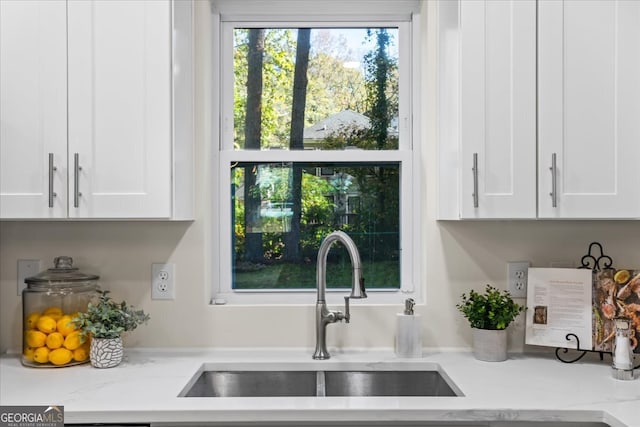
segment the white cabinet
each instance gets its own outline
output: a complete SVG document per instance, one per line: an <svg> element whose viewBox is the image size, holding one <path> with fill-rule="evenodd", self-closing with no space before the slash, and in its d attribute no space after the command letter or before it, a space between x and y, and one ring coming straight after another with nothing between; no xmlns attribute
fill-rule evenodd
<svg viewBox="0 0 640 427"><path fill-rule="evenodd" d="M66 217L67 183L67 83L66 50L66 2L57 0L29 1L17 1L3 0L0 4L0 218L57 218Z"/></svg>
<svg viewBox="0 0 640 427"><path fill-rule="evenodd" d="M539 103L538 173L540 186L539 199L539 217L546 218L640 218L640 174L637 169L640 162L640 1L566 1L543 1L539 3L538 59Z"/></svg>
<svg viewBox="0 0 640 427"><path fill-rule="evenodd" d="M24 6L2 1L3 28L2 147L1 218L163 218L186 219L192 215L192 168L188 164L192 160L191 107L191 94L190 2L150 1L57 1L29 2ZM20 70L39 78L37 87L25 103L19 94L33 84L30 78L21 78ZM56 9L56 21L41 29L33 17L48 18L46 9ZM51 61L59 71L53 75L35 65L44 59ZM52 133L44 129L50 121L59 123L53 149ZM56 52L50 52L48 38L56 34ZM41 100L47 108L55 100L56 104L47 109L44 114L38 113ZM32 41L30 24L42 36ZM48 160L52 151L54 168L49 175ZM22 203L25 194L32 195L29 206ZM5 28L4 21L16 21L15 27ZM13 61L5 67L5 50ZM18 18L29 24L25 29ZM38 49L25 45L25 39ZM173 48L182 42L181 51ZM22 132L34 135L27 139ZM31 58L26 52L37 52ZM50 185L48 175L54 178Z"/></svg>
<svg viewBox="0 0 640 427"><path fill-rule="evenodd" d="M439 219L522 218L536 218L536 0L464 0L457 2L439 2L439 135Z"/></svg>
<svg viewBox="0 0 640 427"><path fill-rule="evenodd" d="M72 1L68 3L68 73L69 165L72 178L69 211L69 217L169 217L171 204L170 182L171 178L171 17L169 1L142 1L122 3L109 1Z"/></svg>
<svg viewBox="0 0 640 427"><path fill-rule="evenodd" d="M536 218L535 136L536 78L535 72L536 42L535 36L536 12L535 0L491 0L487 1L463 1L460 6L460 149L461 180L460 218Z"/></svg>
<svg viewBox="0 0 640 427"><path fill-rule="evenodd" d="M439 200L438 219L506 218L640 218L640 175L636 171L640 157L640 6L640 2L616 1L461 0L439 3Z"/></svg>

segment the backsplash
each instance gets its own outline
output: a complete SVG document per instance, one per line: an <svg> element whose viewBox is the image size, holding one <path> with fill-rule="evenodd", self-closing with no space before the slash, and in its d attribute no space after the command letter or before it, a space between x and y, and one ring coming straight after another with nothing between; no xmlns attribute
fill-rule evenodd
<svg viewBox="0 0 640 427"><path fill-rule="evenodd" d="M76 265L88 271L98 272L102 286L151 314L152 322L127 336L128 345L150 347L314 347L314 294L310 294L308 303L300 306L212 306L208 304L211 294L203 220L191 223L145 222L4 222L0 224L0 350L17 349L20 345L21 298L16 295L16 260L24 258L41 259L46 267L56 255L72 255ZM425 222L423 282L427 304L417 304L416 310L423 318L423 345L427 348L446 348L467 347L470 342L470 333L466 322L455 308L461 293L471 288L481 289L488 282L502 288L506 288L506 262L510 260L530 260L533 266L546 267L557 261L574 262L576 266L592 240L600 241L617 266L631 267L640 265L640 224L632 221L586 221L438 222L432 219ZM352 322L348 325L333 325L328 340L330 347L343 346L363 348L393 347L395 319L403 300L401 295L396 305L354 304ZM176 299L172 301L150 300L150 263L164 260L175 262L177 274ZM523 322L520 318L510 329L512 351L523 347Z"/></svg>

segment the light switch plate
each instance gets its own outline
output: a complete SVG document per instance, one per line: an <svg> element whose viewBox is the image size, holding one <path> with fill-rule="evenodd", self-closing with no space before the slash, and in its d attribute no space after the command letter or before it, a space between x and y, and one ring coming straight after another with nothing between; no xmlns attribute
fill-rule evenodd
<svg viewBox="0 0 640 427"><path fill-rule="evenodd" d="M21 297L23 289L27 287L25 282L25 278L33 276L37 274L41 271L41 260L31 259L19 259L17 262L17 295Z"/></svg>

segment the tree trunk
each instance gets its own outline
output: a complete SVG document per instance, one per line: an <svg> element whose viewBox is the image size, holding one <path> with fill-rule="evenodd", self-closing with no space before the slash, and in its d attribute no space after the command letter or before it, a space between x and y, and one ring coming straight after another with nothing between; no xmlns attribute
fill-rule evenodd
<svg viewBox="0 0 640 427"><path fill-rule="evenodd" d="M310 28L300 28L298 31L296 53L296 60L294 74L291 127L290 134L290 150L304 150L303 138L307 85L307 73L309 61L310 41ZM291 230L285 234L284 256L287 260L297 262L301 260L300 244L302 204L302 167L293 165L292 172L292 185L291 189L292 211Z"/></svg>
<svg viewBox="0 0 640 427"><path fill-rule="evenodd" d="M245 149L260 149L261 141L262 101L263 83L262 72L263 64L265 29L249 29L248 54L247 96L246 107L245 136ZM244 200L245 206L245 260L253 262L259 262L263 260L262 237L260 215L260 207L261 201L260 192L256 185L257 175L257 167L253 165L245 166Z"/></svg>

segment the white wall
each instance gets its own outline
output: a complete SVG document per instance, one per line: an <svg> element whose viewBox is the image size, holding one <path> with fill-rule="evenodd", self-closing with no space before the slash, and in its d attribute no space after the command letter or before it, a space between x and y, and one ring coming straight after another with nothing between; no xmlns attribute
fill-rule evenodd
<svg viewBox="0 0 640 427"><path fill-rule="evenodd" d="M303 306L210 306L209 265L211 221L206 220L212 209L211 186L207 167L210 153L207 148L210 132L208 117L211 111L210 86L208 80L210 27L207 1L198 1L196 11L197 55L196 98L197 220L192 223L144 222L0 222L0 351L19 348L21 341L21 298L16 295L16 264L18 259L41 259L44 267L50 267L55 256L68 255L73 257L77 266L101 276L101 285L119 299L124 299L150 313L152 321L126 337L127 345L150 347L313 347L315 339L313 322L315 295L310 293L309 303ZM422 89L423 107L423 194L418 194L424 209L422 285L426 291L427 302L415 309L424 316L423 342L426 347L441 348L469 347L470 333L466 322L455 308L461 293L471 288L482 289L487 282L504 289L507 260L530 260L533 266L549 266L552 261L571 261L577 264L591 241L600 241L617 266L640 267L640 222L624 221L516 221L436 222L436 163L435 100L430 98L435 91L433 14L423 14L425 28L423 70L425 84ZM352 304L352 323L328 326L329 347L392 347L395 315L402 307L401 298L395 306L373 306L359 300ZM164 261L176 262L177 288L175 301L151 301L150 296L150 263ZM511 330L511 347L518 350L523 348L522 326L519 321ZM429 2L429 11L433 10L434 2Z"/></svg>

